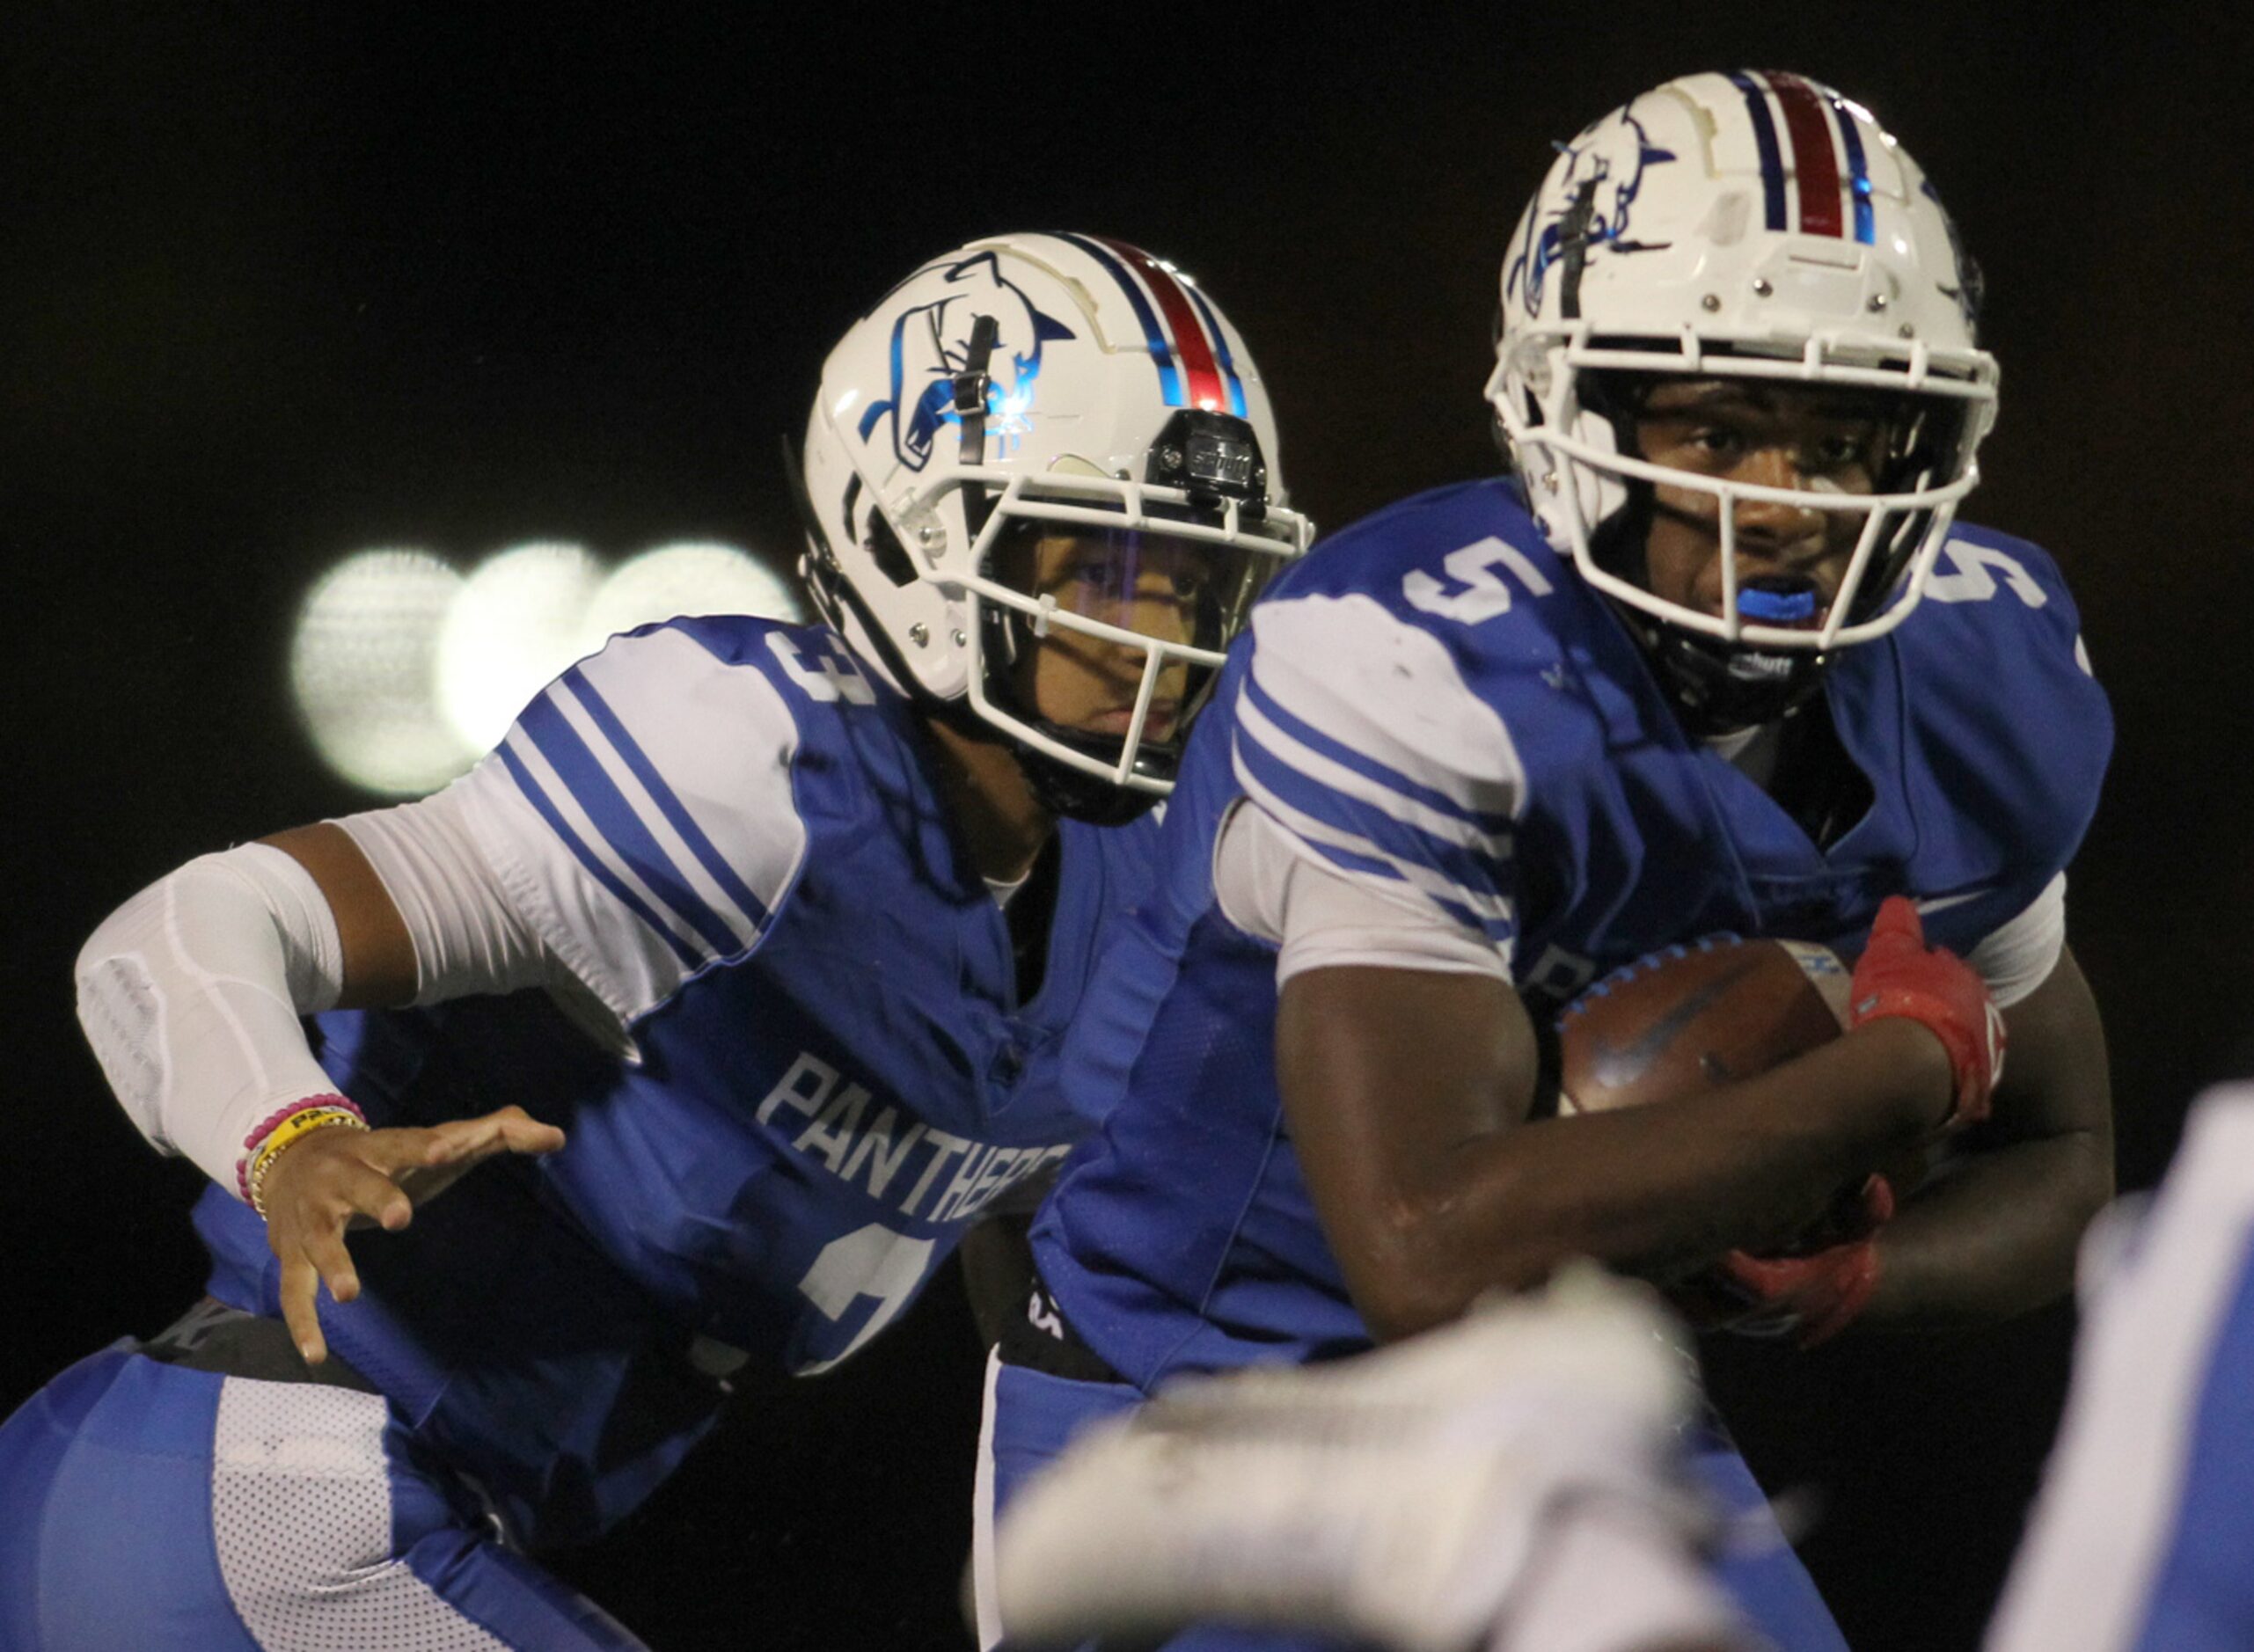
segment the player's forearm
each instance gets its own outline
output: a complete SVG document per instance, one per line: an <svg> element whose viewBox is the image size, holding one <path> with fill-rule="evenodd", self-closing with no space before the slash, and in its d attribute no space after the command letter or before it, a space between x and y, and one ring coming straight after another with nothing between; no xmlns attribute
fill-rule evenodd
<svg viewBox="0 0 2254 1652"><path fill-rule="evenodd" d="M2038 1308L2066 1294L2072 1287L2076 1254L2084 1230L2111 1194L2111 1144L2092 1132L2017 1143L1958 1160L1947 1177L1908 1203L1877 1239L1881 1273L1864 1320L1876 1329L1942 1330L1972 1326Z"/></svg>
<svg viewBox="0 0 2254 1652"><path fill-rule="evenodd" d="M1932 1129L1945 1109L1951 1081L1938 1041L1912 1023L1877 1024L1760 1077L1685 1100L1616 1113L1562 1118L1468 1135L1423 1165L1403 1161L1393 1197L1376 1202L1377 1218L1350 1212L1328 1222L1358 1304L1379 1335L1402 1335L1453 1317L1485 1289L1524 1289L1571 1255L1586 1255L1624 1270L1664 1276L1697 1266L1733 1246L1771 1246L1806 1228L1879 1157Z"/></svg>
<svg viewBox="0 0 2254 1652"><path fill-rule="evenodd" d="M1754 1078L1671 1104L1545 1122L1467 1147L1460 1174L1508 1195L1510 1226L1547 1234L1560 1254L1577 1253L1640 1271L1661 1273L1702 1262L1723 1248L1795 1235L1826 1210L1841 1188L1859 1179L1872 1159L1928 1132L1947 1103L1947 1065L1929 1035L1907 1024L1874 1027Z"/></svg>
<svg viewBox="0 0 2254 1652"><path fill-rule="evenodd" d="M1879 1283L1866 1314L1874 1326L1936 1330L1983 1322L2042 1305L2070 1290L2081 1234L2114 1191L2111 1099L2103 1027L2094 998L2070 949L2066 949L2042 985L2005 1012L2011 1042L2004 1078L1997 1090L1992 1122L1972 1133L1944 1175L1909 1202L1878 1239Z"/></svg>
<svg viewBox="0 0 2254 1652"><path fill-rule="evenodd" d="M135 895L106 918L82 948L76 969L79 1020L121 1106L152 1144L191 1159L216 1181L234 1190L244 1146L279 1109L334 1088L309 1050L299 1017L334 1005L343 976L336 925L313 880L288 856L260 844L194 860Z"/></svg>

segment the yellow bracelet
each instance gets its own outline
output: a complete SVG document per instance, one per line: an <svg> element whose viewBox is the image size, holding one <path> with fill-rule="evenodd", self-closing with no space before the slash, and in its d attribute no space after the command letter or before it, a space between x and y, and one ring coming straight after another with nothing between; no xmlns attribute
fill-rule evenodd
<svg viewBox="0 0 2254 1652"><path fill-rule="evenodd" d="M263 1181L280 1151L314 1131L329 1128L346 1128L365 1131L370 1128L355 1108L338 1099L334 1103L324 1100L292 1112L267 1131L252 1151L241 1173L241 1183L248 1202L262 1219L266 1217Z"/></svg>

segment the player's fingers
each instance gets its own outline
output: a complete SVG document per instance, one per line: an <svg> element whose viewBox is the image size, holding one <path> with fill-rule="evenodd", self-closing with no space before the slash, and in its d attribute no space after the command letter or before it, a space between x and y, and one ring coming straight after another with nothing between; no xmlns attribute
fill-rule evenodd
<svg viewBox="0 0 2254 1652"><path fill-rule="evenodd" d="M475 1119L453 1122L435 1127L432 1133L443 1143L443 1149L425 1157L422 1163L433 1165L469 1158L480 1158L501 1151L542 1154L560 1149L565 1138L561 1129L533 1119L520 1107L511 1106Z"/></svg>
<svg viewBox="0 0 2254 1652"><path fill-rule="evenodd" d="M1756 1301L1770 1301L1789 1289L1804 1269L1804 1264L1792 1259L1762 1259L1739 1249L1724 1254L1718 1265L1721 1272L1735 1285Z"/></svg>
<svg viewBox="0 0 2254 1652"><path fill-rule="evenodd" d="M301 1254L315 1270L333 1299L341 1304L355 1299L361 1284L342 1234L341 1224L309 1229L298 1241Z"/></svg>
<svg viewBox="0 0 2254 1652"><path fill-rule="evenodd" d="M1861 1193L1862 1214L1870 1232L1874 1232L1892 1219L1897 1208L1897 1200L1891 1180L1882 1173L1874 1173L1866 1180Z"/></svg>
<svg viewBox="0 0 2254 1652"><path fill-rule="evenodd" d="M504 1109L504 1115L495 1116L501 1138L510 1151L536 1155L545 1154L560 1150L565 1144L565 1133L558 1127L532 1118L519 1107Z"/></svg>
<svg viewBox="0 0 2254 1652"><path fill-rule="evenodd" d="M1925 945L1921 919L1914 903L1906 895L1895 895L1885 897L1872 925L1871 939L1874 943L1884 938L1898 938L1921 948Z"/></svg>
<svg viewBox="0 0 2254 1652"><path fill-rule="evenodd" d="M319 1326L317 1307L319 1276L312 1262L293 1246L291 1254L282 1258L279 1297L283 1319L302 1357L310 1364L318 1364L326 1358L326 1341Z"/></svg>
<svg viewBox="0 0 2254 1652"><path fill-rule="evenodd" d="M398 1182L393 1167L359 1159L340 1161L331 1171L323 1191L331 1202L332 1232L340 1234L353 1216L365 1217L394 1232L406 1225L413 1216L413 1202Z"/></svg>

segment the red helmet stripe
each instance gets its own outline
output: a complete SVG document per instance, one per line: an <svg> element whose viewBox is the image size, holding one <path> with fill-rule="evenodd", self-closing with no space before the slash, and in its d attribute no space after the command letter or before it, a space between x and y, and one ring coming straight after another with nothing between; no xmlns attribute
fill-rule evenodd
<svg viewBox="0 0 2254 1652"><path fill-rule="evenodd" d="M1796 75L1769 71L1764 77L1779 99L1793 150L1792 170L1798 194L1800 230L1805 233L1844 237L1841 172L1832 129L1822 102L1811 85Z"/></svg>
<svg viewBox="0 0 2254 1652"><path fill-rule="evenodd" d="M1187 294L1178 281L1150 255L1126 243L1099 236L1097 239L1124 260L1142 279L1156 302L1173 338L1175 352L1187 376L1189 406L1213 411L1229 411L1229 403L1216 358Z"/></svg>

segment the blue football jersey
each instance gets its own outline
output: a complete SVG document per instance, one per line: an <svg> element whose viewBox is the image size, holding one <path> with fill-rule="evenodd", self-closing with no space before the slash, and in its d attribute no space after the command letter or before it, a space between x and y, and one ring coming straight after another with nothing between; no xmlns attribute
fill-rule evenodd
<svg viewBox="0 0 2254 1652"><path fill-rule="evenodd" d="M556 990L462 998L429 1007L319 1017L320 1059L376 1126L435 1123L516 1102L568 1135L554 1156L488 1161L397 1233L355 1239L362 1297L321 1309L331 1346L381 1388L421 1442L473 1480L526 1542L581 1539L611 1524L669 1471L710 1421L720 1373L746 1356L815 1372L852 1354L911 1301L971 1221L1011 1189L1053 1167L1083 1131L1061 1099L1058 1048L1090 974L1104 917L1148 888L1158 822L1103 830L1063 822L1053 919L1039 989L1022 1005L1006 917L949 823L917 713L860 667L832 632L746 618L701 618L643 628L568 670L527 708L498 749L460 784L476 842L516 910L561 965ZM223 1300L274 1312L276 1274L256 1216L215 1188L197 1211Z"/></svg>
<svg viewBox="0 0 2254 1652"><path fill-rule="evenodd" d="M1147 1387L1175 1371L1345 1353L1368 1345L1303 1185L1274 1078L1275 947L1232 925L1214 900L1211 851L1228 811L1249 799L1340 874L1432 904L1497 949L1535 1015L1548 1014L1585 983L1651 950L1720 931L1819 941L1853 955L1887 895L1915 896L1933 941L1962 953L2029 906L2070 859L2091 816L2112 737L2107 700L2088 669L2073 603L2051 559L2032 545L1966 525L1955 529L1922 606L1885 638L1841 652L1825 696L1839 741L1873 790L1868 812L1822 847L1760 786L1688 733L1618 614L1549 548L1505 482L1440 489L1382 512L1326 542L1263 598L1195 736L1167 823L1160 893L1119 934L1074 1035L1067 1079L1101 1128L1072 1158L1035 1232L1041 1271L1076 1329L1123 1377Z"/></svg>

